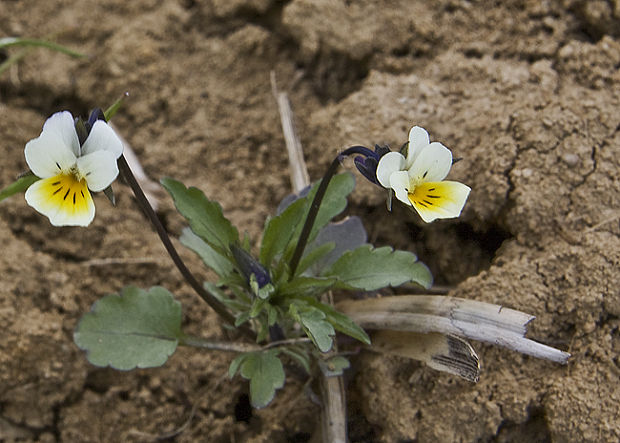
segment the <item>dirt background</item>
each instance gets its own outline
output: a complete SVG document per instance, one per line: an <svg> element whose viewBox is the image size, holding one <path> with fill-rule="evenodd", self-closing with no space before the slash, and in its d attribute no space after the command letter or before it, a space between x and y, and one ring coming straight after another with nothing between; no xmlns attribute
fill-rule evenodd
<svg viewBox="0 0 620 443"><path fill-rule="evenodd" d="M450 174L473 189L461 219L425 224L399 204L391 215L385 211L383 192L359 179L348 212L362 216L372 241L414 251L432 268L437 284L451 288L450 295L498 303L536 315L529 336L574 354L566 367L476 343L483 365L480 383L474 385L403 359L361 353L347 379L351 441L485 441L618 441L620 437L619 401L620 227L620 4L617 0L493 1L188 0L1 1L0 36L51 37L91 56L80 61L39 49L0 78L0 184L5 185L24 169L23 144L38 135L47 116L63 108L85 116L93 106L105 107L127 90L131 96L114 121L153 179L171 175L219 200L227 216L256 240L266 217L290 188L284 142L269 80L270 70L276 72L280 88L289 92L312 179L318 179L338 150L353 144L401 146L411 125L420 124L461 158ZM117 183L117 209L98 196L96 221L88 228L53 228L18 196L0 204L0 441L151 441L188 423L171 441L308 441L316 428L319 409L304 392L304 380L291 376L270 407L256 412L247 408L247 384L225 378L230 355L180 349L163 368L122 373L90 366L70 338L77 321L96 299L127 284L167 286L183 303L185 328L208 337L224 337L218 320L183 283L124 186ZM166 198L160 212L169 229L177 235L183 224ZM182 252L199 276L208 277L191 253Z"/></svg>

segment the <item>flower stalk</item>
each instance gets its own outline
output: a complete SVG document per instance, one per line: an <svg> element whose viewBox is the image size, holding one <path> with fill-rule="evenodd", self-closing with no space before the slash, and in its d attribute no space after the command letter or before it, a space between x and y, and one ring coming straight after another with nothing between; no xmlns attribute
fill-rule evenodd
<svg viewBox="0 0 620 443"><path fill-rule="evenodd" d="M327 190L329 183L336 173L341 162L350 155L359 154L367 157L375 155L372 150L362 146L354 146L345 150L341 153L333 160L321 181L312 202L301 232L296 248L290 262L290 272L289 281L293 279L300 261L302 257L315 221L317 216L323 199Z"/></svg>
<svg viewBox="0 0 620 443"><path fill-rule="evenodd" d="M157 215L150 204L132 172L125 158L122 154L118 160L119 170L127 183L131 188L139 205L154 227L171 259L186 281L203 300L219 315L229 324L234 325L235 320L231 313L227 310L223 304L202 286L187 267L179 255ZM252 331L248 328L243 326L238 328L245 335L249 337L253 337Z"/></svg>

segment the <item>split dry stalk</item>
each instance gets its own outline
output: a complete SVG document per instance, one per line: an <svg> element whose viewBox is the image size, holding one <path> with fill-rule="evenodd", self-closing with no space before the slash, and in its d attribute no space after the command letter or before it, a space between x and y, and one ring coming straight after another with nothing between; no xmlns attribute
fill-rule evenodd
<svg viewBox="0 0 620 443"><path fill-rule="evenodd" d="M345 443L347 439L346 418L346 407L343 376L328 376L322 373L320 382L322 402L322 441L333 443ZM271 80L273 93L277 103L289 159L291 179L293 190L296 194L310 184L309 177L303 155L302 147L296 133L293 118L293 112L287 94L278 91L274 72L271 72Z"/></svg>

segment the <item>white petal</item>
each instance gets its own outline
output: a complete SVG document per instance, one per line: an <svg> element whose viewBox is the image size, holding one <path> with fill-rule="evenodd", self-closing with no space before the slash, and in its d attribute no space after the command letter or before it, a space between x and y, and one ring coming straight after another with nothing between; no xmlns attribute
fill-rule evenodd
<svg viewBox="0 0 620 443"><path fill-rule="evenodd" d="M123 151L123 145L120 139L113 129L105 122L101 120L97 120L94 124L89 135L82 148L82 153L83 155L92 153L98 151L107 151L113 154L115 159L119 158Z"/></svg>
<svg viewBox="0 0 620 443"><path fill-rule="evenodd" d="M386 188L390 188L390 177L392 173L405 169L405 157L401 154L397 152L389 152L382 157L379 161L376 172L377 179L382 186Z"/></svg>
<svg viewBox="0 0 620 443"><path fill-rule="evenodd" d="M86 180L89 189L95 192L101 191L108 187L116 178L119 172L116 159L112 153L107 151L96 151L83 156L77 159L77 166L80 173Z"/></svg>
<svg viewBox="0 0 620 443"><path fill-rule="evenodd" d="M407 168L410 168L423 148L429 145L430 141L428 133L426 130L418 126L415 126L411 128L409 135L409 141L407 155Z"/></svg>
<svg viewBox="0 0 620 443"><path fill-rule="evenodd" d="M49 131L44 128L40 136L28 142L25 147L25 155L26 161L32 172L37 176L43 178L51 177L58 174L62 171L67 171L76 163L76 156L72 147L67 145L61 135L56 131Z"/></svg>
<svg viewBox="0 0 620 443"><path fill-rule="evenodd" d="M88 226L94 218L95 208L92 198L86 187L83 183L79 183L71 176L60 174L59 175L37 181L27 189L25 196L27 203L39 212L49 218L51 224L55 226Z"/></svg>
<svg viewBox="0 0 620 443"><path fill-rule="evenodd" d="M54 134L61 140L65 146L69 147L76 157L80 155L80 148L79 141L75 127L75 122L71 113L67 111L63 111L54 114L47 119L43 126L42 135L45 133Z"/></svg>
<svg viewBox="0 0 620 443"><path fill-rule="evenodd" d="M462 183L451 181L442 181L425 183L417 187L409 197L413 206L424 221L428 223L438 218L454 218L460 216L461 212L470 192L470 188Z"/></svg>
<svg viewBox="0 0 620 443"><path fill-rule="evenodd" d="M410 183L409 177L407 171L398 171L391 174L390 179L390 186L394 191L395 195L397 199L406 204L411 206L411 202L409 200L408 195Z"/></svg>
<svg viewBox="0 0 620 443"><path fill-rule="evenodd" d="M412 182L416 185L426 182L435 182L443 180L448 174L452 164L452 155L450 150L438 142L434 142L421 150L414 163L409 170L409 176Z"/></svg>

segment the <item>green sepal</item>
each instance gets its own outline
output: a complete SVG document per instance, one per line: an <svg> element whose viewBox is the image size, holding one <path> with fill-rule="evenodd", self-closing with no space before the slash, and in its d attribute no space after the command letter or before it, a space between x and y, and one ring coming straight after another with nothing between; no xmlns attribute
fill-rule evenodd
<svg viewBox="0 0 620 443"><path fill-rule="evenodd" d="M113 185L110 185L104 189L103 192L106 197L114 207L116 205L116 201L114 192L112 186Z"/></svg>
<svg viewBox="0 0 620 443"><path fill-rule="evenodd" d="M93 365L103 367L109 366L121 370L162 366L173 353L183 335L181 329L181 306L165 288L156 286L146 291L136 287L130 286L123 289L120 296L116 294L107 295L94 304L91 311L83 316L74 333L74 341L79 348L87 352L87 358Z"/></svg>
<svg viewBox="0 0 620 443"><path fill-rule="evenodd" d="M24 192L27 188L40 179L31 172L29 171L18 178L17 180L0 191L0 201L1 201L19 192Z"/></svg>
<svg viewBox="0 0 620 443"><path fill-rule="evenodd" d="M115 115L122 105L125 99L129 96L129 92L125 92L111 105L103 112L105 121L109 122L111 118Z"/></svg>

